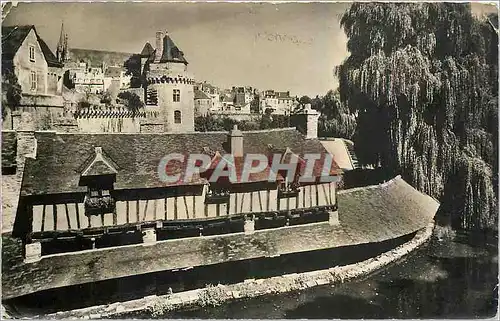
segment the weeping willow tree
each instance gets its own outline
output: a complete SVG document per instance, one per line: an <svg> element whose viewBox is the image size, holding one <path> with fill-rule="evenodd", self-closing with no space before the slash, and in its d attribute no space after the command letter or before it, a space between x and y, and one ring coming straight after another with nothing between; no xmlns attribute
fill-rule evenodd
<svg viewBox="0 0 500 321"><path fill-rule="evenodd" d="M351 54L337 70L341 99L352 112L358 111L357 127L354 139L359 162L383 167L394 173L401 173L413 186L441 200L441 208L454 226L467 229L496 228L498 212L497 206L498 174L498 35L492 26L497 16L490 16L489 20L473 17L469 4L437 3L372 3L355 3L342 17L341 24L348 38L348 49Z"/></svg>
<svg viewBox="0 0 500 321"><path fill-rule="evenodd" d="M318 127L319 135L323 137L335 137L352 139L356 128L356 114L350 112L346 105L341 102L339 92L330 90L325 96L314 98L311 102L312 108L315 109L321 113L319 120Z"/></svg>

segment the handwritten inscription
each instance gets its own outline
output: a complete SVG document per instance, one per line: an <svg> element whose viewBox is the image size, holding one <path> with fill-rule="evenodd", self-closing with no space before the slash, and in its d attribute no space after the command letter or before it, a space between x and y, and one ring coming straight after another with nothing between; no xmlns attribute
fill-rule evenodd
<svg viewBox="0 0 500 321"><path fill-rule="evenodd" d="M261 32L260 32L256 34L255 39L262 39L273 42L287 42L292 43L298 45L305 44L309 45L313 43L313 38L305 39L292 35L275 33Z"/></svg>

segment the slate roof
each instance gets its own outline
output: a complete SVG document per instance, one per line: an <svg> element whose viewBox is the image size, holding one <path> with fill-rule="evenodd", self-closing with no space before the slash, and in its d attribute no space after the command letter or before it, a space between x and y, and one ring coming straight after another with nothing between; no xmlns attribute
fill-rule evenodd
<svg viewBox="0 0 500 321"><path fill-rule="evenodd" d="M140 54L141 56L146 57L150 57L154 52L155 51L151 44L148 41L144 46Z"/></svg>
<svg viewBox="0 0 500 321"><path fill-rule="evenodd" d="M289 96L289 92L275 92L276 96L276 98L281 99L292 99L293 101L294 97Z"/></svg>
<svg viewBox="0 0 500 321"><path fill-rule="evenodd" d="M160 60L161 63L166 62L181 62L185 64L189 64L188 63L184 57L184 55L182 51L177 47L168 34L164 37L163 42L163 52L162 56Z"/></svg>
<svg viewBox="0 0 500 321"><path fill-rule="evenodd" d="M196 90L195 88L194 93L194 97L195 101L197 99L210 99L210 98L207 94L200 90Z"/></svg>
<svg viewBox="0 0 500 321"><path fill-rule="evenodd" d="M37 154L36 159L27 159L21 190L22 196L78 192L85 192L86 188L78 185L82 169L91 157L95 156L95 147L101 147L104 154L116 165L117 171L114 189L135 189L156 188L174 185L206 184L206 180L195 175L190 183L164 183L159 179L158 166L163 157L171 153L203 153L204 149L218 151L222 154L228 153L227 132L204 132L177 134L168 133L148 134L94 134L72 133L37 132ZM305 140L304 136L294 128L243 132L243 147L245 153L256 153L267 154L269 150L268 143L277 146L287 146L295 153L302 155L306 153L328 153L318 140Z"/></svg>
<svg viewBox="0 0 500 321"><path fill-rule="evenodd" d="M119 77L121 76L122 68L120 67L113 66L109 66L105 71L105 77Z"/></svg>
<svg viewBox="0 0 500 321"><path fill-rule="evenodd" d="M2 61L3 63L12 61L15 55L25 39L29 32L33 29L36 35L42 51L49 67L62 67L62 64L58 61L56 57L42 38L38 34L35 27L32 25L25 25L23 26L16 26L2 27Z"/></svg>
<svg viewBox="0 0 500 321"><path fill-rule="evenodd" d="M16 137L16 131L2 131L1 136L1 154L2 168L16 167L17 142Z"/></svg>
<svg viewBox="0 0 500 321"><path fill-rule="evenodd" d="M64 65L58 61L56 57L42 38L40 38L37 34L39 45L40 43L41 48L46 60L49 67L61 67Z"/></svg>
<svg viewBox="0 0 500 321"><path fill-rule="evenodd" d="M162 56L160 59L159 63L172 62L178 62L183 63L187 65L188 63L184 57L184 53L178 48L168 34L163 38L163 49ZM149 57L148 61L153 61L155 54L156 50L147 42L141 51L140 56L145 57Z"/></svg>
<svg viewBox="0 0 500 321"><path fill-rule="evenodd" d="M222 102L225 102L234 103L234 96L230 94L226 95L223 95L222 100Z"/></svg>

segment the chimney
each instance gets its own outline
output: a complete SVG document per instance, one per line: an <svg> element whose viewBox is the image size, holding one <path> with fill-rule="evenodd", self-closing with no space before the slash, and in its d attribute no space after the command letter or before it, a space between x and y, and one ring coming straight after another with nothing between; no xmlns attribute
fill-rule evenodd
<svg viewBox="0 0 500 321"><path fill-rule="evenodd" d="M228 137L229 139L230 151L234 158L235 157L242 157L243 155L243 136L242 132L238 129L237 125L235 124L233 128L229 133Z"/></svg>
<svg viewBox="0 0 500 321"><path fill-rule="evenodd" d="M311 104L307 104L306 103L304 112L306 117L306 139L316 139L318 136L318 124L319 114L317 111L312 109Z"/></svg>
<svg viewBox="0 0 500 321"><path fill-rule="evenodd" d="M165 36L165 34L161 31L157 31L156 34L156 45L155 62L159 62L163 54L163 40Z"/></svg>
<svg viewBox="0 0 500 321"><path fill-rule="evenodd" d="M319 113L311 108L311 104L305 104L305 108L301 113L295 114L291 116L291 122L292 126L294 126L302 133L306 136L306 139L313 139L317 138L318 132L318 123Z"/></svg>
<svg viewBox="0 0 500 321"><path fill-rule="evenodd" d="M24 168L25 158L36 158L36 150L37 144L35 136L35 125L33 120L33 116L27 112L23 112L20 117L20 121L17 130L17 150L16 161L17 165L18 173L22 173Z"/></svg>

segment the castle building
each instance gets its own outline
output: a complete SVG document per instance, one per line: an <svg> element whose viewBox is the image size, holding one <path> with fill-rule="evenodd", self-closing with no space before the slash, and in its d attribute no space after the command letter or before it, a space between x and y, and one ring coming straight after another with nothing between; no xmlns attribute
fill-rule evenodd
<svg viewBox="0 0 500 321"><path fill-rule="evenodd" d="M160 31L156 33L156 48L153 48L151 44L146 43L140 54L141 60L141 72L144 82L146 108L159 111L163 123L165 132L190 132L194 131L194 81L188 73L187 68L188 63L184 56L183 52L178 48L167 33Z"/></svg>

